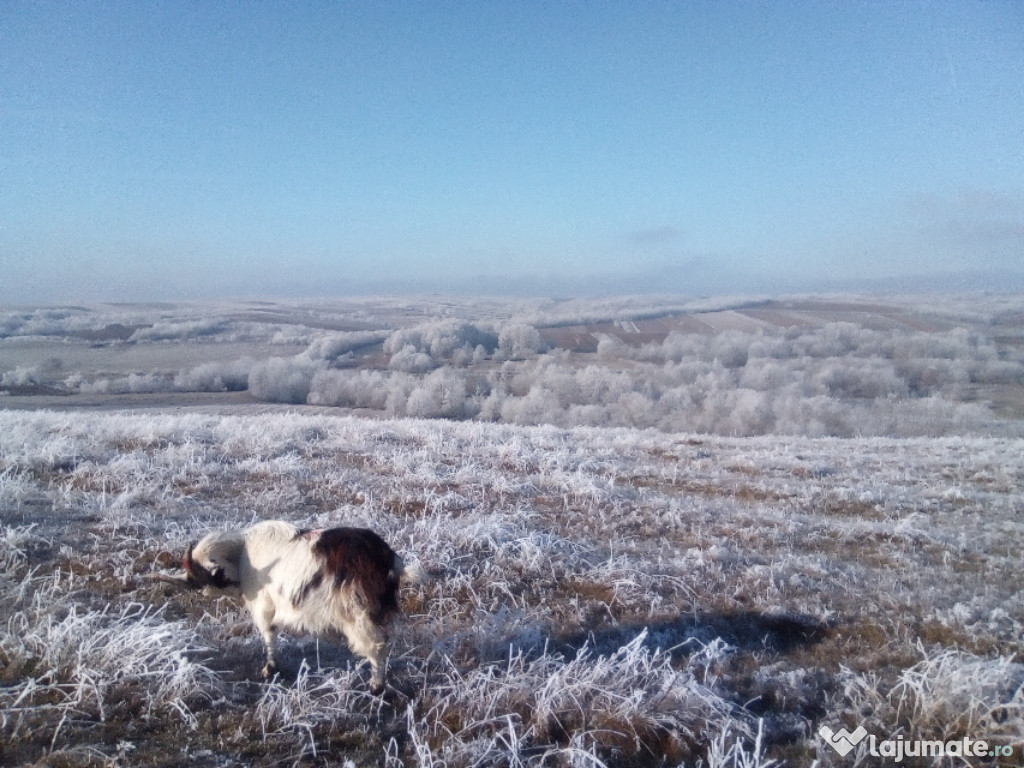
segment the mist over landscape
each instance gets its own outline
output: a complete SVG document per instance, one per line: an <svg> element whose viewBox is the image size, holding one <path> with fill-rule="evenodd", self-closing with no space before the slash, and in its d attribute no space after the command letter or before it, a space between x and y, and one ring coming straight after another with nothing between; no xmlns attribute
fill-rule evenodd
<svg viewBox="0 0 1024 768"><path fill-rule="evenodd" d="M255 409L258 403L338 409L378 417L444 418L529 425L618 426L727 435L900 436L975 434L1019 435L1024 408L1024 304L1014 295L977 294L957 296L841 296L688 298L652 296L565 300L441 297L144 305L95 304L86 306L7 309L0 313L0 389L3 407L107 407L208 406Z"/></svg>

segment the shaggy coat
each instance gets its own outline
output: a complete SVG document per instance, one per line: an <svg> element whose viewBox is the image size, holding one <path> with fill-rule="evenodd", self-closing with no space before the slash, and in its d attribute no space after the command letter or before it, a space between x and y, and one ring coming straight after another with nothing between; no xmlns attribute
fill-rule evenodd
<svg viewBox="0 0 1024 768"><path fill-rule="evenodd" d="M371 691L381 693L384 687L387 647L386 625L399 610L397 592L403 576L419 582L418 573L409 573L402 559L373 531L357 528L337 528L322 530L301 530L283 521L265 521L244 530L213 532L188 549L182 561L186 576L177 582L210 595L228 594L241 596L266 644L266 664L262 673L269 678L276 670L275 654L278 629L321 634L337 631L345 635L352 652L371 661Z"/></svg>

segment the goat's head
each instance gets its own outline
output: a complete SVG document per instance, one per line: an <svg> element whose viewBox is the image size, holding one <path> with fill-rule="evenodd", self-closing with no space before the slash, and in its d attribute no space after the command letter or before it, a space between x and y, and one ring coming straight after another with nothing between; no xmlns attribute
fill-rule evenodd
<svg viewBox="0 0 1024 768"><path fill-rule="evenodd" d="M213 593L229 591L239 587L238 566L245 540L233 532L210 534L198 542L189 546L182 560L183 576L167 574L151 574L148 578L171 584L178 587L193 590L201 590Z"/></svg>

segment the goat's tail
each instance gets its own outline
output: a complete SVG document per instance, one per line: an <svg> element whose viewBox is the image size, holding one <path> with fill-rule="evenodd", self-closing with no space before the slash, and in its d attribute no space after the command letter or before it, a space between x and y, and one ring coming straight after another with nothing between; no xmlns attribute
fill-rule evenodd
<svg viewBox="0 0 1024 768"><path fill-rule="evenodd" d="M405 580L416 584L423 585L429 583L435 579L422 567L418 561L408 565L399 555L395 554L393 566L393 571L401 580Z"/></svg>

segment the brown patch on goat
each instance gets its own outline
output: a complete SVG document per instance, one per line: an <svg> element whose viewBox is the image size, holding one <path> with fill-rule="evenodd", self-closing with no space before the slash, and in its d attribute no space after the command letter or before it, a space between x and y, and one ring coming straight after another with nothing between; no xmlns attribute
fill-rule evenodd
<svg viewBox="0 0 1024 768"><path fill-rule="evenodd" d="M399 576L394 569L396 555L389 545L375 533L367 529L349 528L342 527L325 530L313 546L313 553L323 560L326 572L332 574L335 588L349 587L361 598L369 616L375 623L381 624L399 610L397 596L399 584Z"/></svg>
<svg viewBox="0 0 1024 768"><path fill-rule="evenodd" d="M323 570L318 570L313 576L300 587L292 597L292 603L295 608L299 608L306 600L312 591L320 587L323 582L324 574Z"/></svg>

